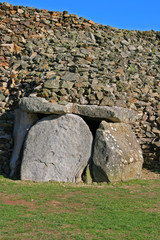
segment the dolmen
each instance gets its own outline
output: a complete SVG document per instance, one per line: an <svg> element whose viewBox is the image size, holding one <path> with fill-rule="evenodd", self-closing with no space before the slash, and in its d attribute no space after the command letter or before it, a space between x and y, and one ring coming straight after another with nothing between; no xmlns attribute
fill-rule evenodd
<svg viewBox="0 0 160 240"><path fill-rule="evenodd" d="M15 178L19 168L21 180L41 181L78 182L82 181L82 174L87 178L87 173L89 168L92 181L99 182L111 182L111 183L141 178L143 159L141 148L131 127L131 124L136 122L138 118L137 113L130 109L119 107L114 107L91 105L82 105L74 103L65 103L61 104L49 102L41 97L23 97L19 103L19 107L15 112L14 137L14 147L10 163L11 168L10 177ZM93 122L97 122L94 135L90 125L94 123Z"/></svg>

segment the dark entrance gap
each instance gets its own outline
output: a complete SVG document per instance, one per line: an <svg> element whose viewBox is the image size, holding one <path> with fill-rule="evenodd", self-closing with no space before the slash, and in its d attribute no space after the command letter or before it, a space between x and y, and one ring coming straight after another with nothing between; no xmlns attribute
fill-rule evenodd
<svg viewBox="0 0 160 240"><path fill-rule="evenodd" d="M95 138L96 132L97 128L98 129L101 122L101 120L99 119L95 119L82 116L80 117L85 121L89 128L93 136L93 138Z"/></svg>

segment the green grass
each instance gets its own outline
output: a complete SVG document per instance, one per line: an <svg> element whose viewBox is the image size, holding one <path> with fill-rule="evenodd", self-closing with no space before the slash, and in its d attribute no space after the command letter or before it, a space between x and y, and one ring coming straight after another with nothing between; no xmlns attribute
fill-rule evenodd
<svg viewBox="0 0 160 240"><path fill-rule="evenodd" d="M15 239L66 239L72 239L79 240L92 239L96 240L101 239L121 239L150 240L159 239L160 233L160 180L137 180L113 185L101 184L93 185L61 183L52 182L44 183L36 183L21 181L13 181L1 177L0 182L0 233L1 231L0 239L12 240Z"/></svg>

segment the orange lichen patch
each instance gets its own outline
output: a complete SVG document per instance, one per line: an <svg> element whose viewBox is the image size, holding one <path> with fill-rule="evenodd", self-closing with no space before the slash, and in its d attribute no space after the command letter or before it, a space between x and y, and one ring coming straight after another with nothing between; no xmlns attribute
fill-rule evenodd
<svg viewBox="0 0 160 240"><path fill-rule="evenodd" d="M27 12L25 15L26 18L29 18L29 14Z"/></svg>
<svg viewBox="0 0 160 240"><path fill-rule="evenodd" d="M78 21L76 19L72 19L72 21L74 24L78 24Z"/></svg>
<svg viewBox="0 0 160 240"><path fill-rule="evenodd" d="M122 68L118 68L120 69L116 69L118 70L116 71L118 76L124 75L124 73Z"/></svg>
<svg viewBox="0 0 160 240"><path fill-rule="evenodd" d="M93 46L88 46L87 48L88 50L92 50L93 48Z"/></svg>
<svg viewBox="0 0 160 240"><path fill-rule="evenodd" d="M77 29L78 28L82 28L82 27L80 24L76 24Z"/></svg>
<svg viewBox="0 0 160 240"><path fill-rule="evenodd" d="M11 79L15 79L18 75L19 74L12 73L11 75Z"/></svg>
<svg viewBox="0 0 160 240"><path fill-rule="evenodd" d="M0 62L0 66L5 67L9 67L9 64L6 62L2 62L1 64Z"/></svg>
<svg viewBox="0 0 160 240"><path fill-rule="evenodd" d="M51 99L50 100L51 103L56 103L56 101Z"/></svg>
<svg viewBox="0 0 160 240"><path fill-rule="evenodd" d="M91 20L89 20L90 25L91 24L95 24L96 23Z"/></svg>
<svg viewBox="0 0 160 240"><path fill-rule="evenodd" d="M88 23L83 23L84 26L86 26L90 27L92 25Z"/></svg>
<svg viewBox="0 0 160 240"><path fill-rule="evenodd" d="M137 99L133 98L131 100L132 104L133 103L137 102Z"/></svg>
<svg viewBox="0 0 160 240"><path fill-rule="evenodd" d="M6 89L5 94L9 95L10 93L8 89Z"/></svg>
<svg viewBox="0 0 160 240"><path fill-rule="evenodd" d="M63 24L59 23L54 24L59 27L62 27L62 25Z"/></svg>
<svg viewBox="0 0 160 240"><path fill-rule="evenodd" d="M48 10L44 9L41 10L44 12L48 12Z"/></svg>
<svg viewBox="0 0 160 240"><path fill-rule="evenodd" d="M16 51L18 55L21 51L22 49L23 48L17 45L15 45L14 48Z"/></svg>
<svg viewBox="0 0 160 240"><path fill-rule="evenodd" d="M57 16L57 13L55 12L53 12L52 16Z"/></svg>
<svg viewBox="0 0 160 240"><path fill-rule="evenodd" d="M92 62L92 58L88 57L86 57L86 59L87 61Z"/></svg>

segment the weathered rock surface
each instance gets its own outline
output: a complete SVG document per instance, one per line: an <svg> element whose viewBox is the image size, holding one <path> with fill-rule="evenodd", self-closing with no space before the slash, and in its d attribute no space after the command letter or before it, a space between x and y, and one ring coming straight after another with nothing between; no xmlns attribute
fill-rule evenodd
<svg viewBox="0 0 160 240"><path fill-rule="evenodd" d="M24 112L19 109L16 109L15 112L15 119L13 137L14 135L14 146L11 159L10 162L10 167L11 171L10 173L10 177L13 177L16 173L17 167L20 163L20 159L19 159L22 146L24 142L25 136L26 138L27 133L33 124L37 121L38 121L38 118L36 114L28 113Z"/></svg>
<svg viewBox="0 0 160 240"><path fill-rule="evenodd" d="M72 103L68 103L64 105L61 105L57 103L53 103L49 102L43 98L39 97L28 97L30 98L25 97L20 100L19 106L22 111L36 113L53 114L61 114L72 113L72 109L73 105Z"/></svg>
<svg viewBox="0 0 160 240"><path fill-rule="evenodd" d="M121 107L111 107L105 106L87 105L83 105L75 104L75 108L74 113L91 118L98 119L108 120L113 122L117 122L134 123L138 118L138 114L134 111L133 110Z"/></svg>
<svg viewBox="0 0 160 240"><path fill-rule="evenodd" d="M21 168L21 179L23 180L46 181L51 180L69 182L75 182L79 181L82 173L89 160L91 153L92 135L88 127L84 121L78 116L70 114L59 116L52 115L44 118L34 125L30 130L27 137L25 144L23 158Z"/></svg>
<svg viewBox="0 0 160 240"><path fill-rule="evenodd" d="M37 97L25 97L20 100L19 106L21 110L28 112L36 113L53 114L61 114L72 113L76 114L90 118L95 119L108 120L114 122L119 122L134 123L138 118L138 114L134 111L133 110L121 107L95 106L97 105L81 105L77 104L69 103L62 105L57 103L53 103L49 102L43 98Z"/></svg>
<svg viewBox="0 0 160 240"><path fill-rule="evenodd" d="M143 161L142 151L136 139L136 138L129 125L122 123L109 123L102 121L99 128L96 133L94 148L93 159L93 170L94 180L98 182L109 181L109 182L126 181L132 179L137 179L141 177L141 173Z"/></svg>

